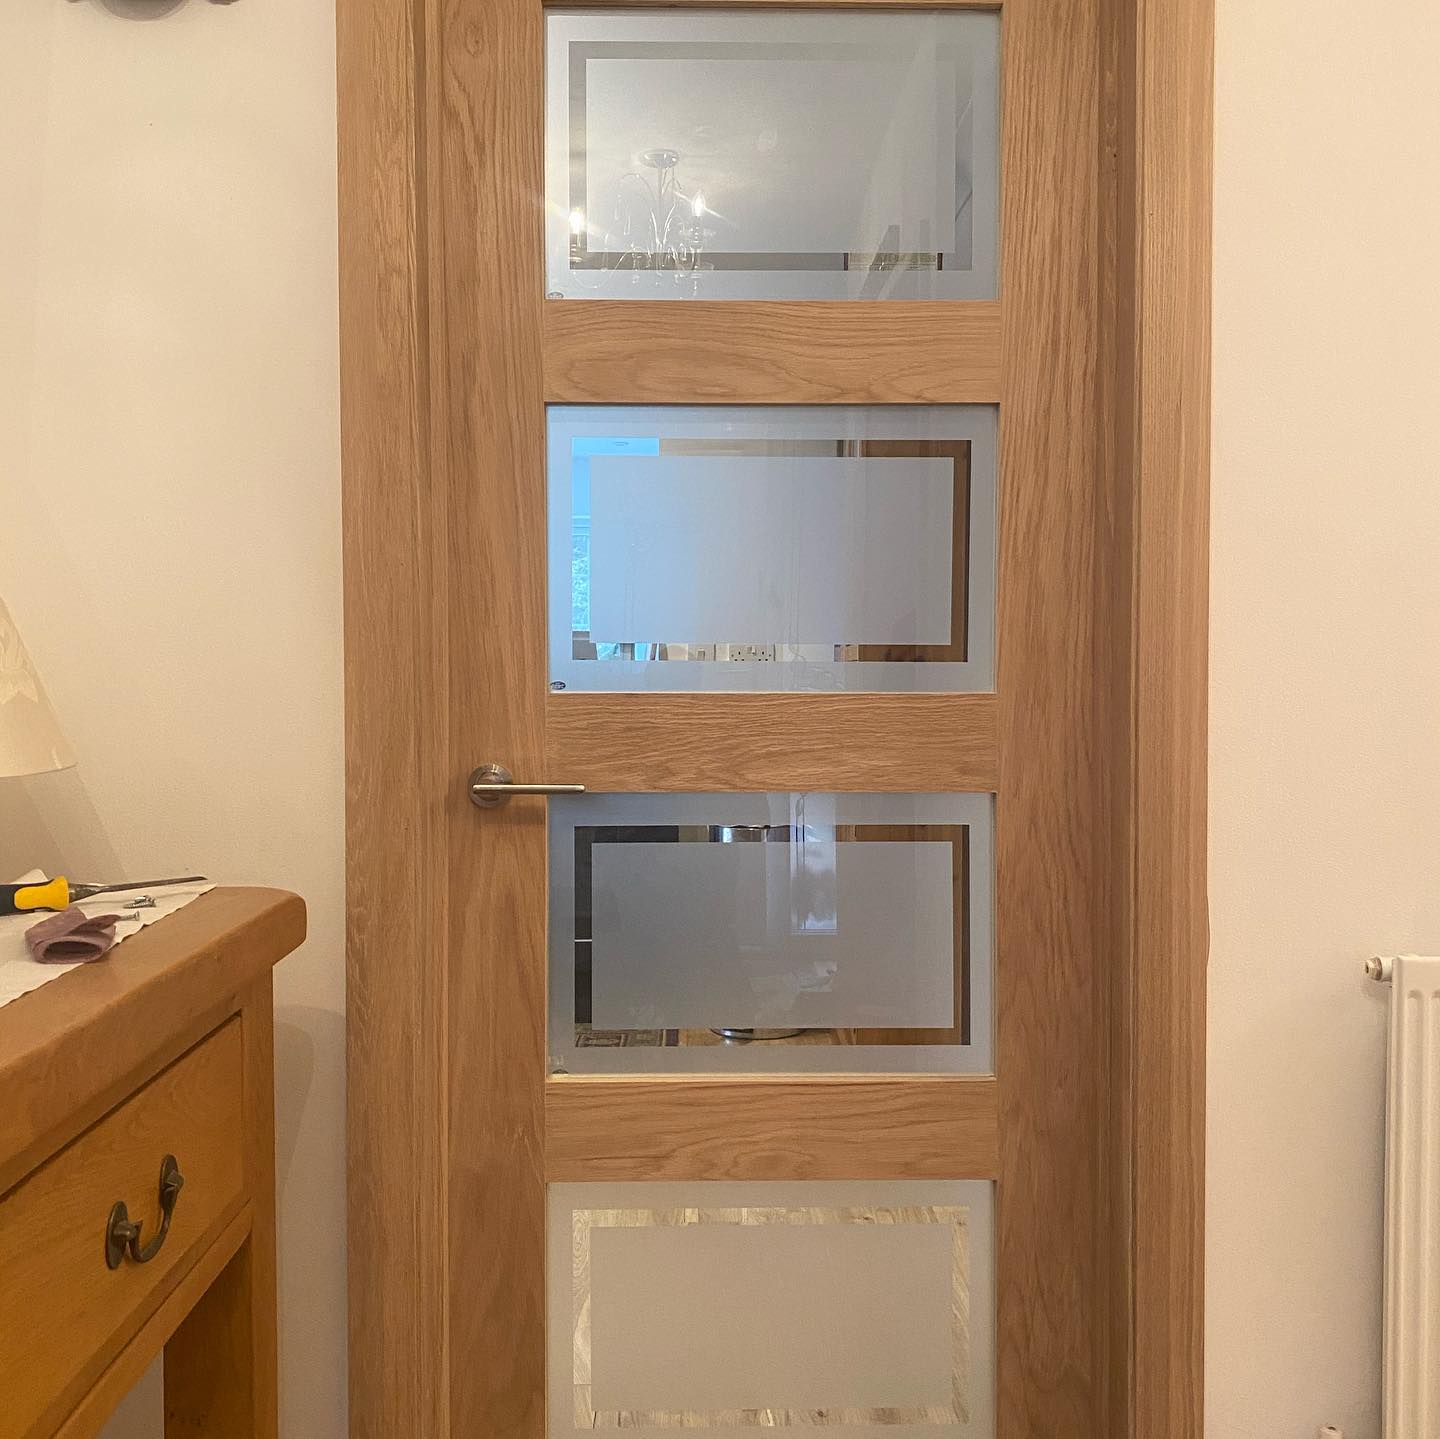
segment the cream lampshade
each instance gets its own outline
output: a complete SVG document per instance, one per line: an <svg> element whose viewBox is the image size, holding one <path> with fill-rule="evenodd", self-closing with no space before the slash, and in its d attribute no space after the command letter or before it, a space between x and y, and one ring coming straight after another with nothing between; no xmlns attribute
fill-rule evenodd
<svg viewBox="0 0 1440 1439"><path fill-rule="evenodd" d="M68 768L77 762L66 740L37 673L5 604L0 598L0 778L25 776Z"/></svg>

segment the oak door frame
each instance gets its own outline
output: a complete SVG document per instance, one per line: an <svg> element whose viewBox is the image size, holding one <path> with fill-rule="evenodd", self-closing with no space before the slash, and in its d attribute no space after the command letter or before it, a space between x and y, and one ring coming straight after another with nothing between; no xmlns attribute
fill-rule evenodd
<svg viewBox="0 0 1440 1439"><path fill-rule="evenodd" d="M1105 1380L1109 1434L1144 1439L1201 1439L1206 915L1205 864L1212 66L1213 0L1099 0L1101 217L1096 258L1101 305L1095 383L1107 506L1096 522L1112 560L1104 576L1110 616L1101 764L1110 891L1104 906L1108 1039L1103 1190L1110 1222L1095 1239L1108 1278ZM343 0L338 6L342 413L347 738L350 1432L365 1439L442 1439L450 1417L449 1081L447 951L446 808L458 791L446 743L452 699L444 596L466 554L449 524L447 446L431 376L443 374L445 277L433 238L430 177L443 174L444 143L433 76L443 68L443 0Z"/></svg>

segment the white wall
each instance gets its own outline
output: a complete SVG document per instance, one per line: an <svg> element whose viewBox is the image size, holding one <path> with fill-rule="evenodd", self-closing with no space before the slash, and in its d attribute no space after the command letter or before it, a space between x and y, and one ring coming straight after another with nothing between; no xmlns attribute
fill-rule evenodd
<svg viewBox="0 0 1440 1439"><path fill-rule="evenodd" d="M336 1439L344 1433L342 799L332 0L5 0L0 15L0 583L82 760L75 773L0 785L0 874L62 862L84 877L147 877L199 868L221 880L291 886L309 900L313 938L276 972L283 1433L290 1439ZM111 1434L159 1435L154 1378Z"/></svg>
<svg viewBox="0 0 1440 1439"><path fill-rule="evenodd" d="M1213 517L1211 880L1213 932L1209 1090L1208 1433L1212 1439L1312 1439L1321 1422L1343 1425L1347 1439L1378 1439L1384 993L1360 978L1359 962L1372 951L1440 950L1440 150L1440 8L1431 0L1358 5L1298 0L1218 0Z"/></svg>

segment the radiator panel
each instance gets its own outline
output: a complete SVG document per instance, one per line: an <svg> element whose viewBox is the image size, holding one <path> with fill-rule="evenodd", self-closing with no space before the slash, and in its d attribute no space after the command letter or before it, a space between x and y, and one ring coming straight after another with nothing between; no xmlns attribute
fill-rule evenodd
<svg viewBox="0 0 1440 1439"><path fill-rule="evenodd" d="M1401 956L1394 961L1388 1056L1386 1163L1384 1416L1385 1439L1433 1439L1440 1431L1440 957Z"/></svg>

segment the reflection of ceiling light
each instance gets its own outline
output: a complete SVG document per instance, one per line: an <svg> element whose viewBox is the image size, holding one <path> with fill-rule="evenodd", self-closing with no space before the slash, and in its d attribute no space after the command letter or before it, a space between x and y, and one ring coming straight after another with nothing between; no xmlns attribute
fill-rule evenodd
<svg viewBox="0 0 1440 1439"><path fill-rule="evenodd" d="M664 270L673 272L678 282L693 284L698 270L712 268L701 260L704 246L714 232L706 227L709 217L725 222L710 206L703 191L680 184L676 174L682 155L670 146L656 146L632 156L636 168L624 171L615 183L613 206L603 202L568 210L568 252L572 269ZM558 206L549 223L559 224Z"/></svg>
<svg viewBox="0 0 1440 1439"><path fill-rule="evenodd" d="M682 155L671 147L656 147L640 153L635 159L641 168L621 175L616 197L614 231L604 236L604 250L615 253L617 263L633 268L673 270L678 276L691 276L703 266L701 258L708 232L700 221L713 213L700 189L689 194L676 175Z"/></svg>

